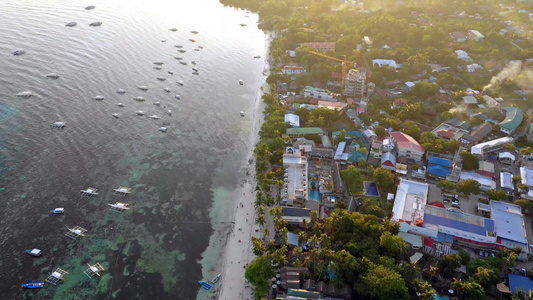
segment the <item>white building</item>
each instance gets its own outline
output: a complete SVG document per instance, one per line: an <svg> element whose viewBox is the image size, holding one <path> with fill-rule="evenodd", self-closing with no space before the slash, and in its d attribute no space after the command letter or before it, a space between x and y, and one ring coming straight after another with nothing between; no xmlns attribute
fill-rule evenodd
<svg viewBox="0 0 533 300"><path fill-rule="evenodd" d="M486 37L478 31L476 30L468 30L468 34L469 38L475 40L476 42L479 41L483 40Z"/></svg>
<svg viewBox="0 0 533 300"><path fill-rule="evenodd" d="M349 97L362 98L365 91L366 71L363 70L351 69L346 76L345 80L344 95Z"/></svg>
<svg viewBox="0 0 533 300"><path fill-rule="evenodd" d="M469 56L467 52L463 50L456 50L455 52L457 55L458 59L465 61L472 61L472 60Z"/></svg>
<svg viewBox="0 0 533 300"><path fill-rule="evenodd" d="M299 115L287 113L289 114L285 114L284 118L285 122L294 128L299 128L300 126L300 117L298 116Z"/></svg>
<svg viewBox="0 0 533 300"><path fill-rule="evenodd" d="M302 66L297 66L285 65L280 68L280 71L284 74L290 75L297 74L305 73L306 72L305 68L301 67Z"/></svg>
<svg viewBox="0 0 533 300"><path fill-rule="evenodd" d="M308 164L306 156L302 154L299 150L292 147L287 147L283 156L284 180L283 188L281 194L282 203L288 206L303 205L308 199Z"/></svg>
<svg viewBox="0 0 533 300"><path fill-rule="evenodd" d="M503 145L509 143L513 144L514 140L514 139L510 137L505 137L497 139L478 144L471 147L471 153L478 156L482 156L488 153L503 149Z"/></svg>
<svg viewBox="0 0 533 300"><path fill-rule="evenodd" d="M496 182L493 181L492 178L478 174L474 172L470 172L464 171L460 173L460 181L462 181L468 179L472 179L478 181L480 184L480 190L482 191L486 191L497 188L496 187Z"/></svg>
<svg viewBox="0 0 533 300"><path fill-rule="evenodd" d="M514 190L514 185L512 179L513 175L511 173L507 172L500 172L500 186L503 190L504 189L512 191Z"/></svg>
<svg viewBox="0 0 533 300"><path fill-rule="evenodd" d="M329 90L311 87L312 86L306 86L303 91L303 96L327 101L338 101L338 96L340 95L330 92Z"/></svg>
<svg viewBox="0 0 533 300"><path fill-rule="evenodd" d="M397 222L404 222L410 225L414 226L418 223L423 222L425 206L426 206L429 188L428 184L409 180L401 179L397 189L392 212L391 220Z"/></svg>
<svg viewBox="0 0 533 300"><path fill-rule="evenodd" d="M394 61L396 60L384 59L376 59L372 60L372 66L378 65L379 67L386 66L392 67L396 69L400 67L401 66Z"/></svg>
<svg viewBox="0 0 533 300"><path fill-rule="evenodd" d="M481 70L484 68L480 65L476 63L472 64L467 65L467 71L470 73L477 72L475 71Z"/></svg>

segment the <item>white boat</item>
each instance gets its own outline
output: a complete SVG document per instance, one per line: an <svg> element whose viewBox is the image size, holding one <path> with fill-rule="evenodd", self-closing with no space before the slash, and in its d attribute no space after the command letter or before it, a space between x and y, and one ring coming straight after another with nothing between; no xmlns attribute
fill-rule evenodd
<svg viewBox="0 0 533 300"><path fill-rule="evenodd" d="M180 100L181 98L179 94L176 94L175 97L176 99Z"/></svg>
<svg viewBox="0 0 533 300"><path fill-rule="evenodd" d="M172 92L171 91L170 88L166 87L162 89L168 93Z"/></svg>
<svg viewBox="0 0 533 300"><path fill-rule="evenodd" d="M145 115L145 112L141 110L135 112L136 114L141 116Z"/></svg>
<svg viewBox="0 0 533 300"><path fill-rule="evenodd" d="M182 80L178 80L177 83L182 86L184 85L184 84Z"/></svg>
<svg viewBox="0 0 533 300"><path fill-rule="evenodd" d="M145 91L149 90L148 89L148 87L144 86L138 86L139 89Z"/></svg>
<svg viewBox="0 0 533 300"><path fill-rule="evenodd" d="M158 79L156 80L165 81L166 79L167 78L160 76L156 78Z"/></svg>
<svg viewBox="0 0 533 300"><path fill-rule="evenodd" d="M195 72L199 72L198 68L194 67L191 69Z"/></svg>
<svg viewBox="0 0 533 300"><path fill-rule="evenodd" d="M15 50L13 53L13 55L17 56L20 55L25 54L26 52L26 51L22 49L17 49L19 50Z"/></svg>
<svg viewBox="0 0 533 300"><path fill-rule="evenodd" d="M86 188L88 189L82 190L81 191L82 195L90 197L91 196L95 196L99 195L98 190L98 189L90 187Z"/></svg>
<svg viewBox="0 0 533 300"><path fill-rule="evenodd" d="M117 103L116 105L119 107L123 107L126 106L122 103Z"/></svg>
<svg viewBox="0 0 533 300"><path fill-rule="evenodd" d="M243 80L239 80L239 84L242 85L243 85Z"/></svg>
<svg viewBox="0 0 533 300"><path fill-rule="evenodd" d="M242 117L246 116L245 115L245 114L242 110L240 113L241 118Z"/></svg>
<svg viewBox="0 0 533 300"><path fill-rule="evenodd" d="M56 208L52 210L51 209L51 213L58 214L63 214L64 212L64 208Z"/></svg>
<svg viewBox="0 0 533 300"><path fill-rule="evenodd" d="M172 111L171 110L167 110L166 112L169 116L172 115Z"/></svg>
<svg viewBox="0 0 533 300"><path fill-rule="evenodd" d="M112 116L116 118L120 118L119 117L118 113L113 113Z"/></svg>
<svg viewBox="0 0 533 300"><path fill-rule="evenodd" d="M157 115L152 115L148 117L151 119L152 119L156 120L161 118Z"/></svg>
<svg viewBox="0 0 533 300"><path fill-rule="evenodd" d="M56 79L60 77L60 75L56 73L48 73L50 74L46 74L45 77L49 78Z"/></svg>
<svg viewBox="0 0 533 300"><path fill-rule="evenodd" d="M52 124L52 128L64 128L66 125L66 123L64 122L56 122Z"/></svg>
<svg viewBox="0 0 533 300"><path fill-rule="evenodd" d="M104 97L100 95L98 95L93 97L92 98L92 99L97 100L104 100Z"/></svg>
<svg viewBox="0 0 533 300"><path fill-rule="evenodd" d="M88 25L90 26L94 26L95 27L103 25L102 24L102 22L96 21L98 22L93 22Z"/></svg>
<svg viewBox="0 0 533 300"><path fill-rule="evenodd" d="M166 132L167 130L167 128L165 127L160 127L158 130L162 132Z"/></svg>
<svg viewBox="0 0 533 300"><path fill-rule="evenodd" d="M30 91L24 91L19 93L15 96L20 97L28 98L31 97L33 93Z"/></svg>
<svg viewBox="0 0 533 300"><path fill-rule="evenodd" d="M139 96L135 97L134 96L133 100L139 101L143 101L147 100L143 97Z"/></svg>
<svg viewBox="0 0 533 300"><path fill-rule="evenodd" d="M64 26L69 27L73 27L77 25L77 22L69 22Z"/></svg>
<svg viewBox="0 0 533 300"><path fill-rule="evenodd" d="M120 186L119 188L115 189L114 190L114 194L119 195L125 196L131 193L131 188L125 187Z"/></svg>
<svg viewBox="0 0 533 300"><path fill-rule="evenodd" d="M220 280L221 276L221 274L216 275L211 281L211 284L215 284L216 283Z"/></svg>
<svg viewBox="0 0 533 300"><path fill-rule="evenodd" d="M124 94L127 92L123 89L120 89L116 91L118 92L116 93L120 94Z"/></svg>
<svg viewBox="0 0 533 300"><path fill-rule="evenodd" d="M160 102L156 101L158 102L154 102L153 105L158 106L160 106Z"/></svg>
<svg viewBox="0 0 533 300"><path fill-rule="evenodd" d="M118 212L122 212L121 211L130 209L126 203L116 202L118 203L112 204L107 204L111 207L110 209Z"/></svg>

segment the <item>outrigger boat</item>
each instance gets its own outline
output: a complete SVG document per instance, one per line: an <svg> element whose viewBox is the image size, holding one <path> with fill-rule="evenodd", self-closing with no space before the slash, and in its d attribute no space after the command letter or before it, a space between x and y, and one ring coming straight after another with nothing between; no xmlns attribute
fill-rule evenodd
<svg viewBox="0 0 533 300"><path fill-rule="evenodd" d="M57 285L58 282L63 279L66 274L68 274L68 272L59 268L56 269L56 270L49 275L45 281L46 281L52 284Z"/></svg>
<svg viewBox="0 0 533 300"><path fill-rule="evenodd" d="M204 289L208 290L212 287L211 286L209 283L199 280L198 280L198 282Z"/></svg>
<svg viewBox="0 0 533 300"><path fill-rule="evenodd" d="M162 132L166 132L167 130L167 128L165 127L160 127L158 130Z"/></svg>
<svg viewBox="0 0 533 300"><path fill-rule="evenodd" d="M86 264L90 267L88 269L84 271L84 275L85 274L90 278L92 278L94 275L101 276L99 273L100 271L104 271L105 270L98 262L94 265Z"/></svg>
<svg viewBox="0 0 533 300"><path fill-rule="evenodd" d="M127 92L123 89L119 89L118 91L117 89L117 93L122 94L126 93Z"/></svg>
<svg viewBox="0 0 533 300"><path fill-rule="evenodd" d="M33 248L35 249L30 250L26 250L26 254L27 253L32 256L38 257L42 255L42 251L39 249Z"/></svg>
<svg viewBox="0 0 533 300"><path fill-rule="evenodd" d="M114 113L111 115L115 118L119 118L119 114L118 113Z"/></svg>
<svg viewBox="0 0 533 300"><path fill-rule="evenodd" d="M80 236L84 236L84 234L87 230L79 226L77 226L73 228L67 228L68 230L68 232L64 235L70 238L75 240Z"/></svg>
<svg viewBox="0 0 533 300"><path fill-rule="evenodd" d="M145 101L145 98L141 96L136 96L138 97L134 97L133 100L140 101Z"/></svg>
<svg viewBox="0 0 533 300"><path fill-rule="evenodd" d="M32 283L28 283L22 284L22 287L25 288L42 288L44 286L44 282L36 282Z"/></svg>
<svg viewBox="0 0 533 300"><path fill-rule="evenodd" d="M51 209L51 213L56 214L63 214L64 212L64 208L56 208L52 210Z"/></svg>
<svg viewBox="0 0 533 300"><path fill-rule="evenodd" d="M219 274L214 277L211 281L211 284L215 284L216 283L220 280L221 276L220 272Z"/></svg>
<svg viewBox="0 0 533 300"><path fill-rule="evenodd" d="M52 128L64 128L66 125L66 123L64 122L56 122L52 124Z"/></svg>
<svg viewBox="0 0 533 300"><path fill-rule="evenodd" d="M88 196L88 197L96 195L96 196L99 195L98 192L98 190L94 188L90 187L86 188L88 189L82 190L81 189L82 195L83 196Z"/></svg>
<svg viewBox="0 0 533 300"><path fill-rule="evenodd" d="M114 204L108 204L111 208L109 209L118 212L122 212L124 210L130 209L126 203L117 202Z"/></svg>

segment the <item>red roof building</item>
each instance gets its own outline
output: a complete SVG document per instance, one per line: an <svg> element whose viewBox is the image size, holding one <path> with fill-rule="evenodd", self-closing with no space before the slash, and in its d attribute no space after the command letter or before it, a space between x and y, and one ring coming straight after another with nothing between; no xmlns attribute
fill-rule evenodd
<svg viewBox="0 0 533 300"><path fill-rule="evenodd" d="M416 161L421 161L424 153L424 149L415 139L408 135L404 133L396 131L398 132L390 132L390 136L398 147L398 156L404 156L408 159L413 159Z"/></svg>

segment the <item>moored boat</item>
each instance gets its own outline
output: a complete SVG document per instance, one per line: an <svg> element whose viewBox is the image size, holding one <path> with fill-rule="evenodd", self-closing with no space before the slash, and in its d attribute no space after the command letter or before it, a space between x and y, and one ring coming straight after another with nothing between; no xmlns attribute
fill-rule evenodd
<svg viewBox="0 0 533 300"><path fill-rule="evenodd" d="M31 96L32 96L33 93L30 91L24 91L19 93L15 96L19 97L23 97L27 98Z"/></svg>
<svg viewBox="0 0 533 300"><path fill-rule="evenodd" d="M182 61L178 62L183 65L187 65L187 62Z"/></svg>
<svg viewBox="0 0 533 300"><path fill-rule="evenodd" d="M242 85L243 85L243 80L239 80L239 84Z"/></svg>
<svg viewBox="0 0 533 300"><path fill-rule="evenodd" d="M56 214L63 214L64 212L64 208L56 208L52 210L51 209L51 213Z"/></svg>
<svg viewBox="0 0 533 300"><path fill-rule="evenodd" d="M184 84L182 80L178 80L177 83L182 86L184 85Z"/></svg>
<svg viewBox="0 0 533 300"><path fill-rule="evenodd" d="M221 276L220 272L219 274L214 277L211 281L211 284L215 284L216 283L220 280Z"/></svg>
<svg viewBox="0 0 533 300"><path fill-rule="evenodd" d="M120 94L124 94L127 92L123 89L120 89L116 91L118 92L116 93Z"/></svg>
<svg viewBox="0 0 533 300"><path fill-rule="evenodd" d="M118 113L113 113L112 116L116 118L120 118L119 117Z"/></svg>
<svg viewBox="0 0 533 300"><path fill-rule="evenodd" d="M198 280L198 282L204 289L208 290L212 287L211 286L209 283L199 280Z"/></svg>
<svg viewBox="0 0 533 300"><path fill-rule="evenodd" d="M172 111L171 110L167 110L167 112L166 112L169 116L172 115Z"/></svg>
<svg viewBox="0 0 533 300"><path fill-rule="evenodd" d="M176 94L175 97L176 99L180 100L181 98L179 94Z"/></svg>
<svg viewBox="0 0 533 300"><path fill-rule="evenodd" d="M26 52L26 51L22 49L17 49L19 50L15 50L13 53L13 55L17 56L20 55L25 54Z"/></svg>
<svg viewBox="0 0 533 300"><path fill-rule="evenodd" d="M183 53L185 53L187 51L183 49L179 49L178 52Z"/></svg>
<svg viewBox="0 0 533 300"><path fill-rule="evenodd" d="M189 41L194 42L195 42L197 41L193 39L189 39Z"/></svg>
<svg viewBox="0 0 533 300"><path fill-rule="evenodd" d="M90 5L84 8L87 10L91 10L95 8L95 6L94 5Z"/></svg>
<svg viewBox="0 0 533 300"><path fill-rule="evenodd" d="M88 25L90 26L94 26L95 27L103 25L102 24L102 22L96 21L98 22L93 22Z"/></svg>
<svg viewBox="0 0 533 300"><path fill-rule="evenodd" d="M65 26L69 27L73 27L77 25L77 22L67 22Z"/></svg>
<svg viewBox="0 0 533 300"><path fill-rule="evenodd" d="M116 105L119 107L123 107L126 106L122 103L117 103Z"/></svg>
<svg viewBox="0 0 533 300"><path fill-rule="evenodd" d="M162 89L168 93L172 92L171 91L170 88L166 87Z"/></svg>
<svg viewBox="0 0 533 300"><path fill-rule="evenodd" d="M28 283L22 284L22 287L25 288L42 288L44 286L44 282L36 282L32 283Z"/></svg>
<svg viewBox="0 0 533 300"><path fill-rule="evenodd" d="M198 34L200 32L193 30L191 31L190 32L194 34Z"/></svg>
<svg viewBox="0 0 533 300"><path fill-rule="evenodd" d="M145 101L145 98L140 96L136 96L138 97L134 97L133 100L140 101Z"/></svg>
<svg viewBox="0 0 533 300"><path fill-rule="evenodd" d="M38 257L42 255L42 251L39 249L33 248L35 249L30 250L26 250L26 254L27 253L32 256Z"/></svg>
<svg viewBox="0 0 533 300"><path fill-rule="evenodd" d="M144 111L141 110L134 112L138 115L142 116L146 113Z"/></svg>
<svg viewBox="0 0 533 300"><path fill-rule="evenodd" d="M167 130L167 128L165 127L160 127L158 130L162 132L166 132Z"/></svg>
<svg viewBox="0 0 533 300"><path fill-rule="evenodd" d="M242 110L240 113L241 118L242 117L246 116L245 115L245 114Z"/></svg>
<svg viewBox="0 0 533 300"><path fill-rule="evenodd" d="M60 75L56 73L48 73L50 74L46 74L45 77L49 78L56 79L60 77Z"/></svg>
<svg viewBox="0 0 533 300"><path fill-rule="evenodd" d="M154 62L153 63L153 64L158 65L162 65L165 63L158 61Z"/></svg>
<svg viewBox="0 0 533 300"><path fill-rule="evenodd" d="M104 100L104 97L100 95L96 95L98 96L92 97L92 99L97 100Z"/></svg>
<svg viewBox="0 0 533 300"><path fill-rule="evenodd" d="M165 81L166 79L167 78L160 76L156 78L158 79L156 80Z"/></svg>
<svg viewBox="0 0 533 300"><path fill-rule="evenodd" d="M179 30L176 28L170 28L169 30L173 32L175 32Z"/></svg>
<svg viewBox="0 0 533 300"><path fill-rule="evenodd" d="M149 90L148 89L148 87L146 86L138 86L139 89L145 91Z"/></svg>

